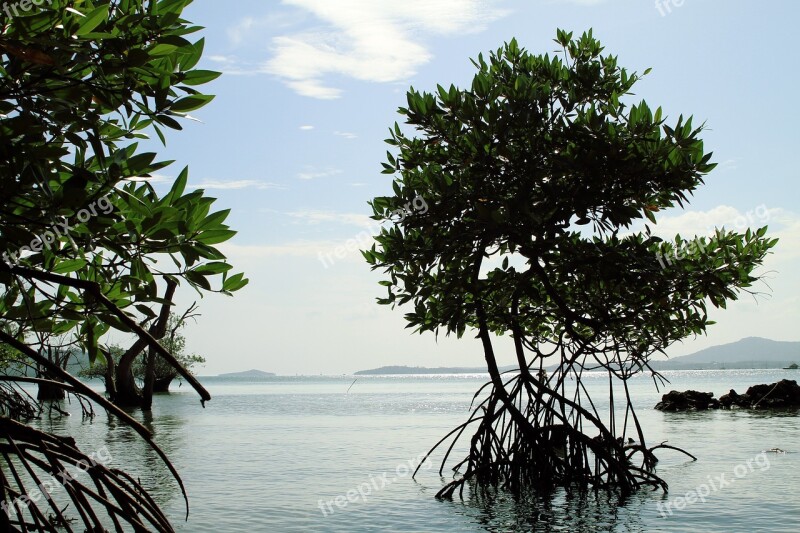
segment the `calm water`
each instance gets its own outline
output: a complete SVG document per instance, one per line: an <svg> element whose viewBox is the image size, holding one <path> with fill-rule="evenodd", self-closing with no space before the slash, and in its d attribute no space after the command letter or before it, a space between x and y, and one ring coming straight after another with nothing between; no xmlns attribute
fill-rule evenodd
<svg viewBox="0 0 800 533"><path fill-rule="evenodd" d="M644 491L620 506L601 497L584 499L559 494L534 501L516 501L502 497L493 502L437 501L433 496L446 480L438 476L438 466L421 470L415 482L407 473L409 465L467 416L470 399L484 380L477 376L360 377L347 394L354 377L336 377L281 377L259 382L228 381L216 378L202 379L214 398L204 409L185 385L171 394L157 397L151 418L144 418L182 475L190 496L190 521L183 522L184 508L175 483L149 448L126 428L107 429L118 424L102 414L89 423L79 417L42 422L43 428L60 433L71 430L87 453L107 445L113 464L136 473L169 512L177 529L185 531L355 531L586 531L701 531L706 532L799 531L800 523L800 412L773 414L743 412L663 413L651 409L661 397L648 377L633 380L632 390L648 443L668 441L697 455L696 463L675 452L661 449L658 473L670 484L670 493ZM749 385L798 378L797 372L768 370L678 371L664 373L672 382L666 389L713 391L717 397L733 388L742 393ZM602 391L606 378L590 378L590 390ZM795 453L762 455L760 451L777 447Z"/></svg>

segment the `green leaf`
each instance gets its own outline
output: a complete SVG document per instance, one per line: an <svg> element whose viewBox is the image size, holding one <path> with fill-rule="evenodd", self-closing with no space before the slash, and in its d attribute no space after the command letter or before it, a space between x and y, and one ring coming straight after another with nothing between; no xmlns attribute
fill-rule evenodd
<svg viewBox="0 0 800 533"><path fill-rule="evenodd" d="M53 267L52 272L59 274L65 274L77 271L85 267L87 264L86 260L78 258L61 261Z"/></svg>
<svg viewBox="0 0 800 533"><path fill-rule="evenodd" d="M228 271L233 267L230 264L222 262L212 262L203 264L193 269L193 271L203 275L211 275L220 274Z"/></svg>
<svg viewBox="0 0 800 533"><path fill-rule="evenodd" d="M165 196L163 201L168 205L173 204L183 193L187 184L188 178L188 167L184 167L184 168L179 175L173 184L168 194Z"/></svg>
<svg viewBox="0 0 800 533"><path fill-rule="evenodd" d="M194 68L201 58L204 48L205 39L201 38L193 45L188 53L182 57L180 64L181 70L188 71Z"/></svg>
<svg viewBox="0 0 800 533"><path fill-rule="evenodd" d="M79 36L83 36L91 32L101 24L108 19L108 4L98 7L86 14L85 18L81 19L79 26L75 34Z"/></svg>
<svg viewBox="0 0 800 533"><path fill-rule="evenodd" d="M249 280L245 278L243 273L239 273L227 278L223 284L223 290L227 292L233 292L238 290L242 288L248 284Z"/></svg>
<svg viewBox="0 0 800 533"><path fill-rule="evenodd" d="M177 46L171 44L157 44L147 50L148 54L152 57L161 57L169 55L173 53L177 50Z"/></svg>
<svg viewBox="0 0 800 533"><path fill-rule="evenodd" d="M216 244L227 241L235 235L236 235L236 231L230 230L206 230L194 237L194 240L207 245Z"/></svg>
<svg viewBox="0 0 800 533"><path fill-rule="evenodd" d="M182 81L186 85L194 86L204 84L218 78L221 74L221 72L206 70L193 70L186 73Z"/></svg>
<svg viewBox="0 0 800 533"><path fill-rule="evenodd" d="M184 97L172 103L170 107L170 111L183 113L201 108L214 99L214 95L207 95L197 94Z"/></svg>
<svg viewBox="0 0 800 533"><path fill-rule="evenodd" d="M214 229L222 224L227 218L230 212L230 209L226 209L211 214L207 216L202 220L198 226L199 230Z"/></svg>

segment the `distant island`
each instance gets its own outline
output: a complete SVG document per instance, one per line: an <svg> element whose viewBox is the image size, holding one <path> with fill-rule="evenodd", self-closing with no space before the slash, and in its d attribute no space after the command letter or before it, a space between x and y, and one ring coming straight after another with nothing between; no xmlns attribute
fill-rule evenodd
<svg viewBox="0 0 800 533"><path fill-rule="evenodd" d="M276 375L273 373L267 372L255 369L250 370L230 373L220 374L216 377L225 378L256 378L273 377Z"/></svg>
<svg viewBox="0 0 800 533"><path fill-rule="evenodd" d="M791 365L800 360L800 342L776 341L758 337L747 337L736 342L710 347L688 355L662 360L652 361L651 365L654 370L692 370L715 369L751 369L755 368L790 369L798 368ZM482 367L432 367L384 366L379 368L357 371L354 375L391 375L408 374L412 375L429 374L486 374L486 369ZM510 366L499 369L502 371L512 370L518 367Z"/></svg>
<svg viewBox="0 0 800 533"><path fill-rule="evenodd" d="M735 342L710 347L685 356L671 358L665 361L656 361L651 364L655 370L699 369L735 369L770 368L779 369L787 367L800 360L800 342L776 341L758 337L747 337Z"/></svg>

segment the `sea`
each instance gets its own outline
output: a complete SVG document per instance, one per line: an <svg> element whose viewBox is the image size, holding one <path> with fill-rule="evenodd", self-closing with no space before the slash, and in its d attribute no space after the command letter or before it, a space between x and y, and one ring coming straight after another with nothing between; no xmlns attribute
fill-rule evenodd
<svg viewBox="0 0 800 533"><path fill-rule="evenodd" d="M468 418L473 397L486 380L483 375L323 376L282 376L255 380L200 378L213 397L203 408L197 395L185 384L155 398L152 413L131 413L154 432L155 440L178 469L189 495L189 515L178 487L155 453L131 430L103 412L91 419L82 418L76 401L66 407L72 417L44 417L37 426L58 434L73 434L84 453L101 450L109 464L134 474L167 512L176 530L191 532L508 532L512 531L573 532L798 532L800 523L800 410L771 412L746 410L668 413L652 409L666 391L692 389L721 395L733 389L742 394L750 385L800 378L799 371L781 370L663 371L670 383L658 388L651 377L643 375L630 379L630 390L648 445L666 442L689 451L697 460L668 449L659 450L657 473L669 484L669 491L645 489L623 501L602 491L585 494L564 491L521 498L502 493L479 499L436 500L435 493L453 477L449 468L463 458L468 439L456 445L447 468L439 475L443 448L424 464L420 461L434 444ZM608 377L591 371L583 378L599 411L609 414Z"/></svg>

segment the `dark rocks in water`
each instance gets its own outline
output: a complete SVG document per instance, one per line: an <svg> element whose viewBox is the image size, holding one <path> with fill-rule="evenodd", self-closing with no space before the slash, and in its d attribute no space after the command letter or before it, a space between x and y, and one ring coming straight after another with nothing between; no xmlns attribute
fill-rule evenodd
<svg viewBox="0 0 800 533"><path fill-rule="evenodd" d="M733 389L731 389L728 394L725 394L720 397L720 404L723 409L729 409L734 406L739 407L749 407L749 402L740 395Z"/></svg>
<svg viewBox="0 0 800 533"><path fill-rule="evenodd" d="M676 391L672 391L662 396L662 401L655 406L655 409L663 411L699 411L720 408L720 401L714 398L712 393L700 392L692 390L682 392Z"/></svg>
<svg viewBox="0 0 800 533"><path fill-rule="evenodd" d="M750 386L745 393L740 395L733 390L719 399L723 408L773 408L800 407L800 387L795 380L788 380L784 379L776 383Z"/></svg>

